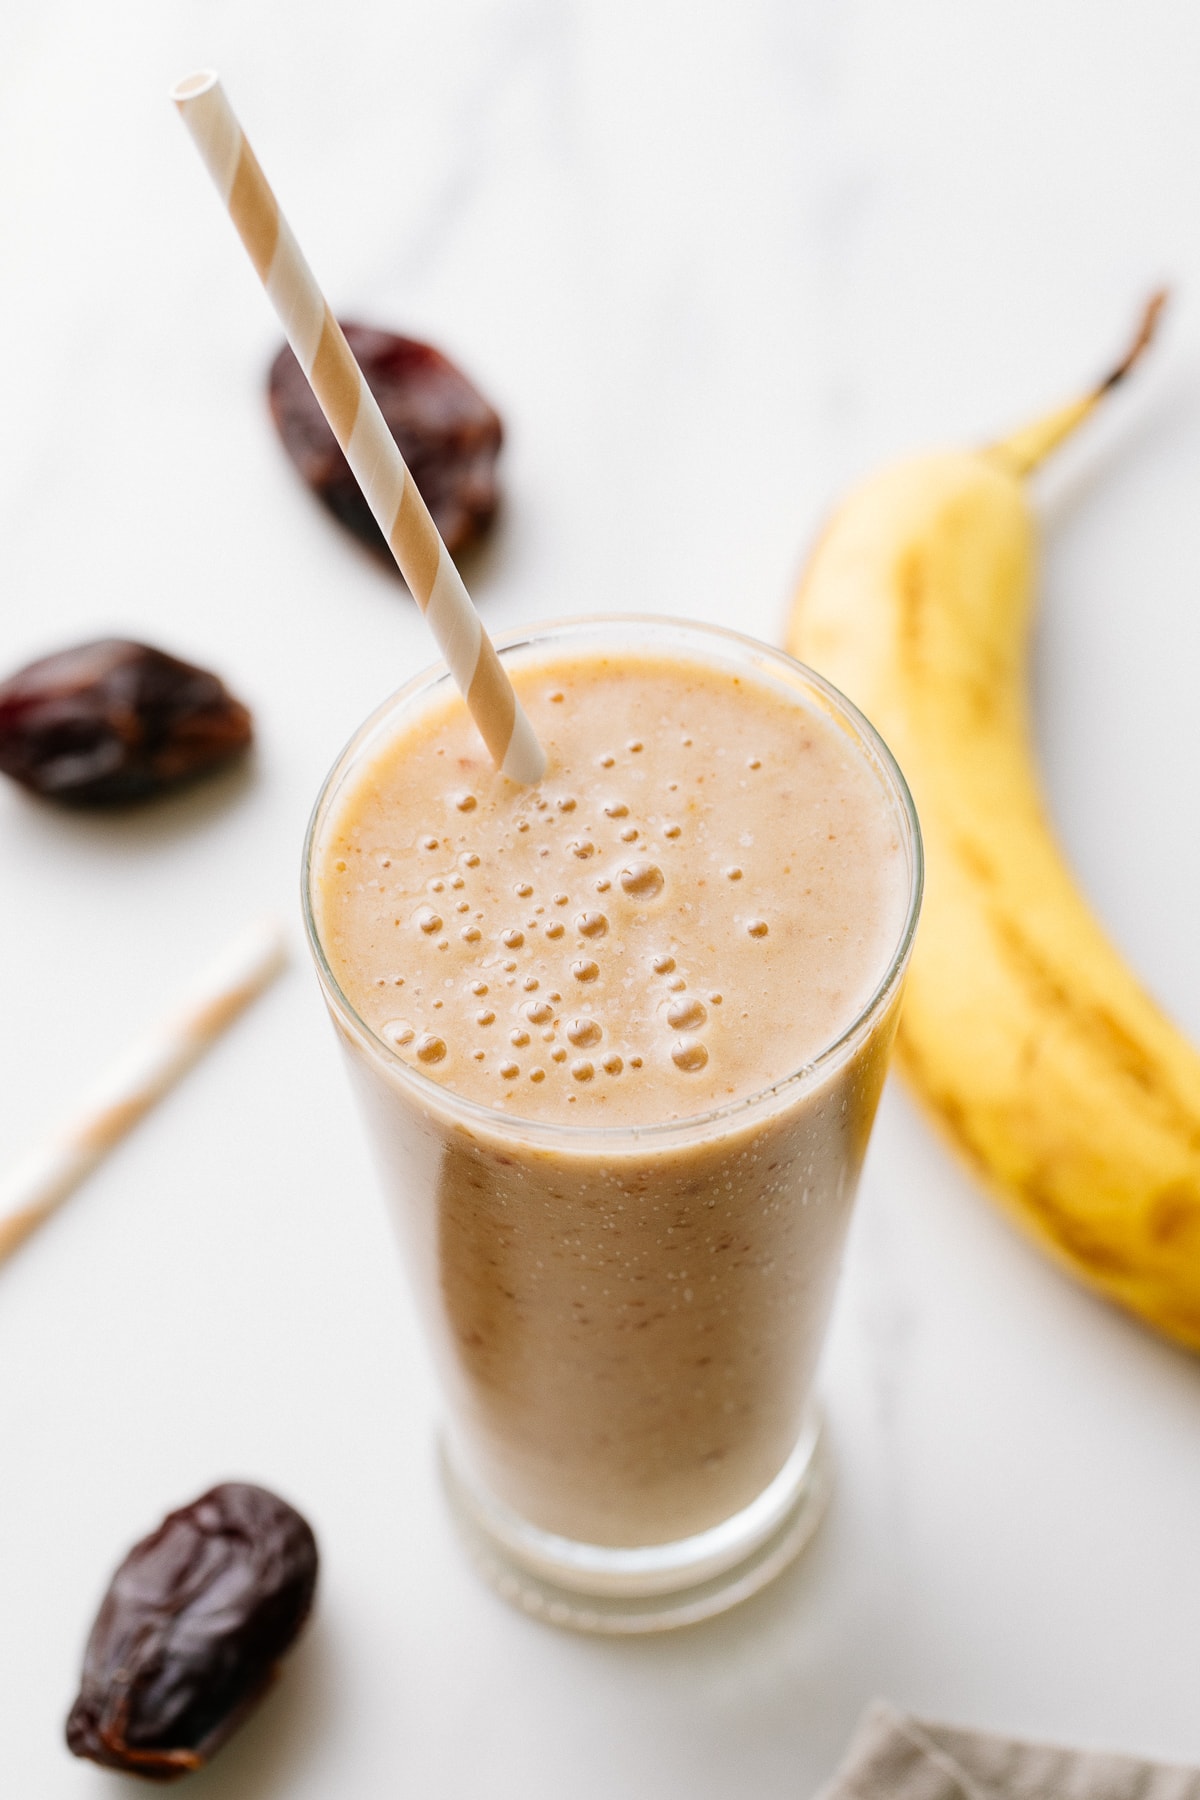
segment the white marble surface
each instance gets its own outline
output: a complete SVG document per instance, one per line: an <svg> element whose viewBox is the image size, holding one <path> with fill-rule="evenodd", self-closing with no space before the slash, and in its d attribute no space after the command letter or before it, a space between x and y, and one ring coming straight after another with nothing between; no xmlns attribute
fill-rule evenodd
<svg viewBox="0 0 1200 1800"><path fill-rule="evenodd" d="M131 819L76 819L0 792L0 1162L14 1155L248 913L294 909L300 834L323 770L361 715L430 654L409 602L300 492L263 416L262 379L274 322L164 94L193 65L219 65L311 258L341 309L434 337L478 376L508 418L506 523L474 577L493 626L614 605L691 614L777 637L802 553L830 502L857 473L906 448L995 433L1104 367L1151 282L1169 278L1178 298L1146 374L1046 479L1046 594L1035 664L1038 724L1056 818L1100 912L1165 1005L1198 1037L1200 666L1200 13L1174 0L808 0L348 0L333 10L306 0L8 0L0 15L0 388L0 668L84 635L131 631L219 667L257 710L261 744L253 770ZM296 969L0 1278L0 1789L22 1800L97 1800L142 1789L68 1758L60 1734L91 1612L114 1559L168 1507L228 1473L275 1484L309 1511L325 1548L319 1618L271 1703L188 1794L246 1800L456 1796L804 1800L832 1768L861 1707L876 1692L947 1719L1200 1761L1195 1622L1200 1612L1200 1367L1071 1286L1008 1230L892 1091L873 1147L824 1378L841 1470L836 1505L812 1554L768 1595L714 1625L657 1643L590 1643L527 1623L478 1586L453 1545L430 1468L431 1383L313 979Z"/></svg>

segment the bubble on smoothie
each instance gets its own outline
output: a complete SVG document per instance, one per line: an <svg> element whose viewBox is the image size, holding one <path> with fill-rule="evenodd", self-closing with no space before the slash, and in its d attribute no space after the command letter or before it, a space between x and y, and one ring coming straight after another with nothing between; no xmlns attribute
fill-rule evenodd
<svg viewBox="0 0 1200 1800"><path fill-rule="evenodd" d="M707 1017L707 1010L701 1001L691 996L673 1001L669 1004L666 1011L667 1022L673 1029L681 1031L694 1031L704 1023Z"/></svg>
<svg viewBox="0 0 1200 1800"><path fill-rule="evenodd" d="M598 893L602 894L607 892L611 887L611 881L607 878L600 878L595 883L595 888Z"/></svg>
<svg viewBox="0 0 1200 1800"><path fill-rule="evenodd" d="M529 1079L535 1083L539 1083L545 1079L545 1071L540 1067L536 1067L530 1070Z"/></svg>
<svg viewBox="0 0 1200 1800"><path fill-rule="evenodd" d="M552 1052L552 1060L559 1064L567 1060L567 1053L565 1048L559 1047Z"/></svg>
<svg viewBox="0 0 1200 1800"><path fill-rule="evenodd" d="M554 921L544 927L546 937L553 940L560 938L564 935L564 927L560 922Z"/></svg>
<svg viewBox="0 0 1200 1800"><path fill-rule="evenodd" d="M525 1016L530 1023L537 1025L543 1025L549 1022L553 1015L553 1007L545 1000L527 1002L523 1009Z"/></svg>
<svg viewBox="0 0 1200 1800"><path fill-rule="evenodd" d="M415 1029L404 1019L394 1019L383 1025L381 1034L387 1042L397 1047L404 1047L411 1043L415 1037Z"/></svg>
<svg viewBox="0 0 1200 1800"><path fill-rule="evenodd" d="M424 1033L416 1042L416 1055L421 1062L427 1065L437 1064L443 1060L447 1053L447 1046L444 1039L432 1033Z"/></svg>
<svg viewBox="0 0 1200 1800"><path fill-rule="evenodd" d="M606 1057L602 1066L607 1074L616 1075L622 1072L624 1065L621 1056L614 1053Z"/></svg>
<svg viewBox="0 0 1200 1800"><path fill-rule="evenodd" d="M584 1059L578 1059L571 1063L571 1075L577 1081L584 1082L592 1080L594 1073L594 1067L591 1061Z"/></svg>
<svg viewBox="0 0 1200 1800"><path fill-rule="evenodd" d="M436 836L426 836L422 841L422 848L428 851L437 850L439 841Z"/></svg>
<svg viewBox="0 0 1200 1800"><path fill-rule="evenodd" d="M681 975L675 975L667 983L668 989L672 991L683 991L686 987L686 979Z"/></svg>
<svg viewBox="0 0 1200 1800"><path fill-rule="evenodd" d="M726 868L725 873L727 877L730 881L740 881L743 877L743 871L741 867L736 865Z"/></svg>
<svg viewBox="0 0 1200 1800"><path fill-rule="evenodd" d="M530 1036L529 1032L519 1028L511 1030L509 1042L516 1048L522 1048L528 1045L530 1041Z"/></svg>
<svg viewBox="0 0 1200 1800"><path fill-rule="evenodd" d="M672 1060L681 1071L691 1073L703 1069L708 1060L708 1052L703 1042L694 1038L679 1039L672 1049Z"/></svg>
<svg viewBox="0 0 1200 1800"><path fill-rule="evenodd" d="M461 939L467 943L474 943L479 941L482 935L477 926L467 926L460 933Z"/></svg>
<svg viewBox="0 0 1200 1800"><path fill-rule="evenodd" d="M479 866L480 859L478 854L470 852L464 855L462 859L465 867L473 869Z"/></svg>
<svg viewBox="0 0 1200 1800"><path fill-rule="evenodd" d="M629 752L635 754L640 753L644 747L642 740L638 739L633 739L628 742L626 747Z"/></svg>
<svg viewBox="0 0 1200 1800"><path fill-rule="evenodd" d="M768 923L760 917L748 922L746 927L749 935L755 938L762 938L768 935Z"/></svg>
<svg viewBox="0 0 1200 1800"><path fill-rule="evenodd" d="M610 754L602 755L598 760L600 766L604 768L610 768L614 766L615 758Z"/></svg>
<svg viewBox="0 0 1200 1800"><path fill-rule="evenodd" d="M673 822L665 825L663 835L670 840L678 839L681 834L681 826Z"/></svg>
<svg viewBox="0 0 1200 1800"><path fill-rule="evenodd" d="M660 974L669 974L673 972L676 966L675 958L671 955L665 953L655 957L652 965L654 972Z"/></svg>
<svg viewBox="0 0 1200 1800"><path fill-rule="evenodd" d="M608 928L608 921L604 913L599 911L583 911L575 920L576 929L581 935L589 939L598 939L606 935Z"/></svg>
<svg viewBox="0 0 1200 1800"><path fill-rule="evenodd" d="M572 963L571 970L573 977L581 983L589 983L595 980L599 974L599 965L592 959L580 959Z"/></svg>
<svg viewBox="0 0 1200 1800"><path fill-rule="evenodd" d="M475 1016L476 1024L480 1026L488 1026L494 1022L496 1016L494 1011L488 1008L484 1008L477 1012Z"/></svg>
<svg viewBox="0 0 1200 1800"><path fill-rule="evenodd" d="M578 859L585 860L589 858L594 854L595 846L589 839L572 840L569 846L572 854Z"/></svg>
<svg viewBox="0 0 1200 1800"><path fill-rule="evenodd" d="M507 1061L500 1066L499 1072L501 1077L506 1080L514 1080L519 1076L520 1072L519 1065L512 1061Z"/></svg>
<svg viewBox="0 0 1200 1800"><path fill-rule="evenodd" d="M525 991L529 992L536 991L539 986L539 981L537 977L530 975L525 978L522 985Z"/></svg>
<svg viewBox="0 0 1200 1800"><path fill-rule="evenodd" d="M604 811L607 817L616 819L626 817L629 810L627 805L622 802L616 801L605 806Z"/></svg>
<svg viewBox="0 0 1200 1800"><path fill-rule="evenodd" d="M470 901L463 900L456 904L456 911L460 914L470 911Z"/></svg>
<svg viewBox="0 0 1200 1800"><path fill-rule="evenodd" d="M477 980L471 983L471 992L475 995L480 997L487 994L488 990L488 984L482 980Z"/></svg>
<svg viewBox="0 0 1200 1800"><path fill-rule="evenodd" d="M502 942L508 949L516 949L522 947L525 941L523 932L515 927L502 933Z"/></svg>
<svg viewBox="0 0 1200 1800"><path fill-rule="evenodd" d="M637 841L640 835L638 829L632 825L623 829L619 834L621 842L631 843Z"/></svg>
<svg viewBox="0 0 1200 1800"><path fill-rule="evenodd" d="M414 921L423 933L430 935L442 929L443 921L440 915L431 907L426 905L417 909L413 916Z"/></svg>
<svg viewBox="0 0 1200 1800"><path fill-rule="evenodd" d="M476 795L466 790L455 797L455 807L461 812L469 812L475 809L477 805Z"/></svg>
<svg viewBox="0 0 1200 1800"><path fill-rule="evenodd" d="M566 1027L566 1035L570 1043L579 1048L589 1047L599 1042L603 1034L600 1024L594 1019L585 1017L571 1020Z"/></svg>
<svg viewBox="0 0 1200 1800"><path fill-rule="evenodd" d="M655 863L647 861L636 861L622 869L619 876L620 884L625 894L633 898L648 899L657 896L664 886L663 872Z"/></svg>
<svg viewBox="0 0 1200 1800"><path fill-rule="evenodd" d="M516 893L518 897L527 898L533 894L533 886L527 882L522 882L516 886Z"/></svg>
<svg viewBox="0 0 1200 1800"><path fill-rule="evenodd" d="M566 813L573 812L576 808L577 803L574 797L568 796L563 796L556 801L556 805L559 811Z"/></svg>
<svg viewBox="0 0 1200 1800"><path fill-rule="evenodd" d="M455 875L451 881L451 888L457 890L461 890L465 885L464 878L460 875Z"/></svg>
<svg viewBox="0 0 1200 1800"><path fill-rule="evenodd" d="M569 904L570 897L567 893L558 892L553 897L553 903L557 906L565 906Z"/></svg>

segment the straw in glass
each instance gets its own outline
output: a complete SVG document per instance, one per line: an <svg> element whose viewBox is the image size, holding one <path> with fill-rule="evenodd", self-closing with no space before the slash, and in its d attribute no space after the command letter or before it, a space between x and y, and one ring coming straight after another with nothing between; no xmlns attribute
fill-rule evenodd
<svg viewBox="0 0 1200 1800"><path fill-rule="evenodd" d="M546 758L462 581L339 326L295 240L214 72L203 71L178 82L171 96L191 134L281 322L286 335L416 601L429 622L441 652L497 767L517 783L535 784L544 773Z"/></svg>

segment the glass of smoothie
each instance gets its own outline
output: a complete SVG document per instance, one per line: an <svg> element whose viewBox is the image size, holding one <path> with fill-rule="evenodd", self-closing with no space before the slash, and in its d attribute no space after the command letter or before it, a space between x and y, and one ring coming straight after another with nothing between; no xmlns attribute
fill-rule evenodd
<svg viewBox="0 0 1200 1800"><path fill-rule="evenodd" d="M498 647L549 760L537 788L518 787L496 771L444 667L420 675L380 708L342 752L319 797L305 846L305 908L315 964L368 1124L445 1397L440 1461L452 1509L478 1566L506 1597L552 1622L605 1631L661 1630L721 1611L771 1580L810 1537L826 1499L829 1472L812 1388L856 1186L886 1067L921 897L919 825L903 777L872 727L820 677L783 654L733 633L673 619L612 616L540 625Z"/></svg>

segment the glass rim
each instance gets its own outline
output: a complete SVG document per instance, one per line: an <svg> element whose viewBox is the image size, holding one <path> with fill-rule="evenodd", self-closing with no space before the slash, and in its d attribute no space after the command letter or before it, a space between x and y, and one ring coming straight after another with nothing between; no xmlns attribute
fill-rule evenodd
<svg viewBox="0 0 1200 1800"><path fill-rule="evenodd" d="M918 817L906 779L880 733L850 700L820 674L785 651L727 627L677 616L640 613L601 613L538 621L493 639L500 657L541 650L574 634L583 637L615 627L651 635L655 630L712 640L777 667L817 695L869 751L905 829L910 868L908 901L897 943L875 988L847 1025L818 1054L766 1086L716 1108L661 1123L577 1125L500 1110L468 1098L412 1066L362 1018L340 986L322 946L313 903L314 852L334 798L365 746L375 739L385 721L422 699L456 691L448 667L441 661L425 666L370 713L338 753L321 786L305 832L302 862L302 907L307 939L325 997L343 1028L386 1068L422 1107L446 1114L467 1127L548 1147L659 1147L754 1121L790 1103L800 1093L812 1090L850 1055L891 1001L906 971L920 914L924 882L923 841Z"/></svg>

